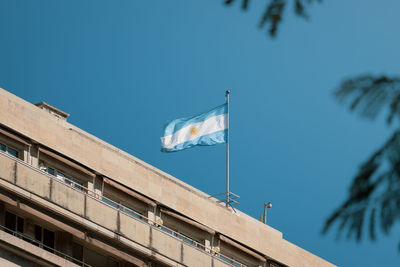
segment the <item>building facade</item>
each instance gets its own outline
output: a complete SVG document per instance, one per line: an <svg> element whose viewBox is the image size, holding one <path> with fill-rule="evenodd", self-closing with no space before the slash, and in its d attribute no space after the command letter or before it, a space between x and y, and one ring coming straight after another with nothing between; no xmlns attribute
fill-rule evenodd
<svg viewBox="0 0 400 267"><path fill-rule="evenodd" d="M282 233L239 211L227 207L208 195L68 123L68 114L45 103L32 104L0 88L0 266L88 266L101 267L160 266L220 267L227 266L269 267L292 266L306 267L335 266L283 239Z"/></svg>

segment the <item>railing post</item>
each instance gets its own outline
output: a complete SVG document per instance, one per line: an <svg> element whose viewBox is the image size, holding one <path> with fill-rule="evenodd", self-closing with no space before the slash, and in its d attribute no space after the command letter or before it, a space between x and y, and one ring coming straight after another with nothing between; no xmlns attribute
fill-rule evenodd
<svg viewBox="0 0 400 267"><path fill-rule="evenodd" d="M15 160L14 171L14 184L18 183L17 182L17 166L18 162L16 161Z"/></svg>
<svg viewBox="0 0 400 267"><path fill-rule="evenodd" d="M117 215L117 232L119 235L120 231L120 220L121 222L120 215L120 205L118 206Z"/></svg>
<svg viewBox="0 0 400 267"><path fill-rule="evenodd" d="M50 178L49 187L49 200L53 199L52 198L52 194L53 188L52 190L53 186L53 180L54 179Z"/></svg>

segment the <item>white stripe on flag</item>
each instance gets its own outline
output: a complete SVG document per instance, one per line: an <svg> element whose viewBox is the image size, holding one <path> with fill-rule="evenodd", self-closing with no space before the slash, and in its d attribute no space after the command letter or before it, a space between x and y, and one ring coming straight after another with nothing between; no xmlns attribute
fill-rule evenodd
<svg viewBox="0 0 400 267"><path fill-rule="evenodd" d="M202 122L194 123L195 124L190 124L170 135L169 136L161 137L162 147L167 148L165 149L170 149L174 147L179 144L196 139L196 138L226 129L225 120L226 114L222 114L220 115L214 116ZM192 130L193 128L197 128L197 133L193 135Z"/></svg>

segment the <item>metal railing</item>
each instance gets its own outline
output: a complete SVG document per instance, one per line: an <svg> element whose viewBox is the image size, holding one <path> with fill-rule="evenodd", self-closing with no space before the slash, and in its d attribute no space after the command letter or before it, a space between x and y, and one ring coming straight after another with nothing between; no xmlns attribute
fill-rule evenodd
<svg viewBox="0 0 400 267"><path fill-rule="evenodd" d="M240 197L239 195L235 194L232 192L228 192L228 200L229 202L227 203L227 199L226 198L220 199L218 199L222 196L226 196L227 194L227 192L222 192L224 193L221 193L207 197L210 199L211 198L215 198L218 200L215 202L220 203L225 203L232 207L236 206L240 204L237 199L241 198Z"/></svg>
<svg viewBox="0 0 400 267"><path fill-rule="evenodd" d="M14 236L32 244L44 249L56 255L83 267L91 267L91 265L90 265L72 257L53 248L48 246L37 240L31 237L19 232L15 231L4 226L0 225L0 229Z"/></svg>
<svg viewBox="0 0 400 267"><path fill-rule="evenodd" d="M63 176L63 180L62 180L53 175L52 175L45 171L35 167L31 165L20 159L16 158L1 151L0 150L0 154L4 155L9 158L12 159L25 166L48 177L49 178L91 198L100 202L105 205L110 207L118 212L121 212L130 217L155 229L159 230L168 235L196 249L208 254L216 259L223 261L223 262L235 267L248 267L248 266L218 252L212 251L212 249L180 233L162 225L135 211L102 195L88 189L88 188L81 185Z"/></svg>

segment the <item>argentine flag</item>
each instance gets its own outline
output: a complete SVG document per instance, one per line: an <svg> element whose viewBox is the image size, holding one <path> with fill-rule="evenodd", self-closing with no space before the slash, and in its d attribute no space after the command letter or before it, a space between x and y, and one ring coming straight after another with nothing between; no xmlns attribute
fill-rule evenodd
<svg viewBox="0 0 400 267"><path fill-rule="evenodd" d="M164 152L173 152L189 148L197 145L204 146L213 145L226 142L227 138L227 124L226 122L228 109L226 103L209 111L193 117L176 119L167 124L164 129L164 133L161 139L162 146L161 151Z"/></svg>

